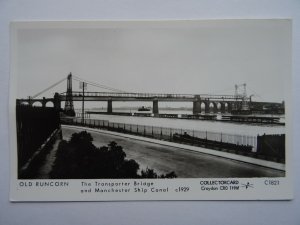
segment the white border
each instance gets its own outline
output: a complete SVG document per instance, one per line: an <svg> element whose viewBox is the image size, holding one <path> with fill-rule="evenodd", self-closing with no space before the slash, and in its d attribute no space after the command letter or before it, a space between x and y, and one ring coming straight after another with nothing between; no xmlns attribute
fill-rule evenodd
<svg viewBox="0 0 300 225"><path fill-rule="evenodd" d="M89 28L124 27L128 28L135 27L148 27L157 26L161 27L184 26L195 27L202 21L190 20L180 20L148 21L91 21L45 22L16 22L11 24L11 70L10 93L9 111L10 119L10 124L11 164L11 188L10 197L11 201L94 201L137 200L254 200L258 199L263 200L272 200L276 199L280 200L293 198L292 183L292 162L292 145L292 135L291 128L292 114L291 91L288 94L286 104L286 117L288 118L286 124L286 143L287 154L286 159L286 177L277 179L281 185L270 189L263 183L270 178L254 178L246 179L242 178L238 179L241 183L251 182L255 187L255 191L228 192L225 194L220 191L216 192L199 192L199 190L192 191L187 195L180 195L173 193L166 195L139 195L135 194L121 195L110 195L100 196L96 194L81 197L79 193L80 189L80 181L76 180L70 180L71 188L66 190L49 188L41 190L38 188L33 188L25 189L20 187L20 183L17 180L17 175L16 164L17 160L16 143L16 135L15 112L16 86L13 85L16 83L16 50L17 46L16 35L17 30L21 28L62 28L66 29L71 28ZM169 187L174 189L187 183L197 186L199 181L204 180L216 180L214 179L176 179L167 181L163 180L144 180L149 182L153 181L157 187L164 186L165 183L168 183ZM292 90L291 87L291 76L288 75L285 90ZM233 180L231 179L220 179L223 180Z"/></svg>

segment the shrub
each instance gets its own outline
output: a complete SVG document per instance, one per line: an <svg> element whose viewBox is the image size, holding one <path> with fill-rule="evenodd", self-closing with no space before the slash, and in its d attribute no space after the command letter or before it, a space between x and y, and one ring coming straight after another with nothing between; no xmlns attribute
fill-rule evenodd
<svg viewBox="0 0 300 225"><path fill-rule="evenodd" d="M70 141L61 141L56 154L56 158L50 177L53 179L86 179L109 178L177 178L176 174L172 172L165 175L159 175L152 169L141 170L141 175L137 174L140 167L136 160L130 160L126 159L126 154L123 150L123 148L113 141L108 144L109 145L98 148L92 143L93 139L90 133L83 131L81 132L72 134Z"/></svg>

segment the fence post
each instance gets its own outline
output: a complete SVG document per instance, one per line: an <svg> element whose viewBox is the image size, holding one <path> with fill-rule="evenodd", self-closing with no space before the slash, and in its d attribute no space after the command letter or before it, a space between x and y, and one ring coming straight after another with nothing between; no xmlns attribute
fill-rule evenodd
<svg viewBox="0 0 300 225"><path fill-rule="evenodd" d="M193 137L192 139L193 141L192 143L194 146L195 142L194 129L192 132Z"/></svg>
<svg viewBox="0 0 300 225"><path fill-rule="evenodd" d="M153 125L152 128L152 136L154 136L153 129Z"/></svg>
<svg viewBox="0 0 300 225"><path fill-rule="evenodd" d="M161 126L160 138L161 140L162 138L162 128Z"/></svg>
<svg viewBox="0 0 300 225"><path fill-rule="evenodd" d="M206 136L205 141L206 139L205 143L205 147L207 147L207 129L206 131Z"/></svg>
<svg viewBox="0 0 300 225"><path fill-rule="evenodd" d="M144 127L144 136L146 136L145 124Z"/></svg>

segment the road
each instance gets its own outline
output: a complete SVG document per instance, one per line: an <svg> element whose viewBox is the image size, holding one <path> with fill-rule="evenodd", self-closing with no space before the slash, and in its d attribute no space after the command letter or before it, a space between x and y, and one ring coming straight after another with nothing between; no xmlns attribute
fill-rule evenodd
<svg viewBox="0 0 300 225"><path fill-rule="evenodd" d="M285 175L284 172L272 169L223 158L182 149L183 148L176 148L158 144L126 138L118 136L110 135L99 132L88 131L93 136L93 144L98 147L106 145L114 140L117 144L122 146L128 159L133 159L139 163L141 169L149 168L154 169L158 174L174 171L179 178L231 178L262 177L281 177ZM63 139L68 140L74 132L78 132L85 129L78 127L78 128L62 127Z"/></svg>

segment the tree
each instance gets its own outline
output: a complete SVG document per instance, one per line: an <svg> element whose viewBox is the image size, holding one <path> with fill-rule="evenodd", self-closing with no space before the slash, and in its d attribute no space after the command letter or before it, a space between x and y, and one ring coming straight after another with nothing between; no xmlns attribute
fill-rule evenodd
<svg viewBox="0 0 300 225"><path fill-rule="evenodd" d="M92 143L93 139L90 133L83 131L81 132L72 134L70 141L62 141L59 146L56 155L56 159L54 163L53 169L49 176L53 179L86 179L109 178L175 178L176 174L172 172L165 175L159 175L152 169L146 169L146 171L141 171L141 175L137 174L140 167L138 163L134 160L130 160L126 159L126 154L123 150L123 148L113 141L108 144L109 145L98 148Z"/></svg>

